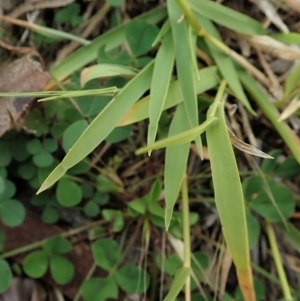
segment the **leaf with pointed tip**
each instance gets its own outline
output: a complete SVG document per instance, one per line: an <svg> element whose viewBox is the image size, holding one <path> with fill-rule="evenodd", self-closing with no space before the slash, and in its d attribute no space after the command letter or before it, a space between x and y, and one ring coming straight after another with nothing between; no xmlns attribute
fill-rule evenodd
<svg viewBox="0 0 300 301"><path fill-rule="evenodd" d="M38 192L39 193L49 188L63 176L66 171L86 157L91 152L110 134L133 104L149 89L153 70L153 62L151 62L122 89L116 96L101 112L92 122L75 143L66 155L62 162L54 169L41 186Z"/></svg>

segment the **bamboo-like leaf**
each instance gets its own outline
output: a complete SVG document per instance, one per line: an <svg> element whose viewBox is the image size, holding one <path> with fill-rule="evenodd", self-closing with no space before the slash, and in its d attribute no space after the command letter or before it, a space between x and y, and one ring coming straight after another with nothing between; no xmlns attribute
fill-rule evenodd
<svg viewBox="0 0 300 301"><path fill-rule="evenodd" d="M151 62L119 92L116 96L93 121L76 142L66 155L62 162L54 169L44 182L38 192L39 193L47 189L60 179L64 175L67 170L83 159L99 145L116 126L133 104L135 102L149 89L153 70L153 62Z"/></svg>
<svg viewBox="0 0 300 301"><path fill-rule="evenodd" d="M270 101L267 97L265 93L255 81L245 70L240 67L235 67L240 69L238 69L238 73L241 80L246 89L252 96L267 117L271 122L282 138L291 151L296 160L300 165L300 139L288 125L284 122L278 122L279 113L275 106Z"/></svg>
<svg viewBox="0 0 300 301"><path fill-rule="evenodd" d="M210 158L211 168L214 187L215 199L216 206L219 214L226 243L236 267L240 285L244 295L247 294L247 288L250 289L250 296L254 295L249 255L248 236L245 212L245 206L242 188L235 158L227 129L224 113L224 106L218 103L222 96L222 90L224 87L221 83L215 102L208 112L208 116L213 116L216 109L215 116L219 119L209 126L206 132L207 141ZM245 300L255 300L250 298Z"/></svg>
<svg viewBox="0 0 300 301"><path fill-rule="evenodd" d="M216 118L211 116L211 117L206 118L208 119L200 125L196 127L180 133L158 141L154 143L141 148L136 151L136 154L139 155L143 153L148 152L151 150L155 150L163 148L182 144L190 142L194 140L202 134L207 128ZM251 146L245 143L244 144L244 149L246 144L249 148L249 146ZM238 139L235 135L234 137L238 140ZM239 140L242 145L243 142ZM236 147L240 149L243 147ZM271 157L266 154L265 155L269 157Z"/></svg>
<svg viewBox="0 0 300 301"><path fill-rule="evenodd" d="M125 39L126 26L130 23L126 23L118 26L106 32L92 41L90 45L85 46L72 53L59 64L53 67L50 72L56 79L60 81L68 77L75 71L83 67L94 60L95 60L99 49L104 46L106 51L110 51L124 43ZM138 19L143 20L151 24L155 24L159 22L165 18L167 13L165 7L160 7L137 17L134 20Z"/></svg>
<svg viewBox="0 0 300 301"><path fill-rule="evenodd" d="M165 220L166 230L169 227L172 216L174 206L178 197L181 185L186 169L187 162L189 153L189 147L190 143L185 143L178 145L174 146L170 146L166 148L165 162L164 175L165 197L166 204L165 213ZM183 103L178 105L169 130L169 138L190 128L189 127L187 120L185 109Z"/></svg>
<svg viewBox="0 0 300 301"><path fill-rule="evenodd" d="M149 113L149 119L148 136L147 143L152 144L155 140L157 132L159 120L165 104L172 74L174 62L174 48L171 31L164 37L161 47L156 55L154 69L151 84L150 94Z"/></svg>
<svg viewBox="0 0 300 301"><path fill-rule="evenodd" d="M204 0L187 0L188 3L193 10L203 16L210 19L215 22L228 28L241 33L251 35L266 35L266 30L261 23L252 18L220 4L216 2L212 1Z"/></svg>
<svg viewBox="0 0 300 301"><path fill-rule="evenodd" d="M190 272L190 268L186 267L182 267L175 275L174 279L167 295L163 300L164 301L174 301L186 282L186 281L189 276Z"/></svg>
<svg viewBox="0 0 300 301"><path fill-rule="evenodd" d="M120 65L112 64L99 64L84 69L81 74L81 86L83 86L88 82L94 79L98 78L102 78L118 76L128 76L132 77L132 76L136 75L137 72L132 68Z"/></svg>
<svg viewBox="0 0 300 301"><path fill-rule="evenodd" d="M255 111L252 108L245 94L241 84L236 70L233 62L231 58L229 57L208 40L205 40L205 42L210 51L210 55L212 56L216 63L222 75L235 95L248 110L250 112L254 115L256 115ZM219 33L216 29L212 22L203 16L197 15L197 18L202 27L211 35L221 41L221 37Z"/></svg>
<svg viewBox="0 0 300 301"><path fill-rule="evenodd" d="M178 79L181 89L184 100L184 104L188 122L191 128L198 126L199 123L198 118L198 106L194 78L194 73L193 66L194 60L192 56L192 50L191 39L189 38L188 25L184 19L179 22L182 13L180 8L175 0L168 0L167 5L168 13L170 21L174 44L175 50L175 55L177 75ZM202 144L199 136L195 141L199 152L202 157Z"/></svg>
<svg viewBox="0 0 300 301"><path fill-rule="evenodd" d="M149 117L149 96L147 96L133 105L133 106L128 112L119 124L118 126L122 126L134 123L140 121ZM217 67L207 67L199 70L198 75L199 80L195 78L196 93L200 94L215 87L218 83L217 72ZM180 87L179 82L175 81L170 85L166 99L163 109L164 110L168 109L182 102L183 102L183 96Z"/></svg>

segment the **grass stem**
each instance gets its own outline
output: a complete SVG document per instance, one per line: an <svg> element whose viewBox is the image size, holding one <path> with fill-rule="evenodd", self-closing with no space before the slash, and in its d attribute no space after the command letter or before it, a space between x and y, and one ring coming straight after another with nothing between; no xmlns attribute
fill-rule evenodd
<svg viewBox="0 0 300 301"><path fill-rule="evenodd" d="M283 265L279 250L274 231L272 224L268 222L265 223L265 224L268 237L271 248L272 253L276 268L281 284L281 287L283 291L284 299L284 300L288 301L292 301L293 300L288 282L283 266Z"/></svg>

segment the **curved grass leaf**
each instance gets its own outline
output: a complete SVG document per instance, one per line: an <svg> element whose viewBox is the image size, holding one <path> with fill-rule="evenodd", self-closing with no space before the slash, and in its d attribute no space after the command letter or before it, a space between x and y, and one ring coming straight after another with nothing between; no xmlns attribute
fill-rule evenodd
<svg viewBox="0 0 300 301"><path fill-rule="evenodd" d="M151 97L147 96L133 105L133 106L118 125L118 126L122 126L134 123L140 121L144 119L149 118L149 106L150 98ZM195 78L196 93L200 94L215 87L218 83L217 72L217 67L210 67L204 68L198 71L198 76L199 80ZM168 109L184 101L179 82L175 81L170 85L166 99L163 109L164 110Z"/></svg>
<svg viewBox="0 0 300 301"><path fill-rule="evenodd" d="M174 61L174 48L171 31L164 38L161 46L159 49L155 59L154 71L153 72L150 91L149 116L148 138L147 141L148 144L152 144L155 140L157 133L159 120L165 104L169 87L171 77L173 69Z"/></svg>
<svg viewBox="0 0 300 301"><path fill-rule="evenodd" d="M193 10L203 16L212 20L213 21L230 29L244 34L253 35L266 35L266 30L261 23L252 18L220 4L213 1L203 0L187 0L188 3Z"/></svg>
<svg viewBox="0 0 300 301"><path fill-rule="evenodd" d="M102 78L118 76L128 76L132 77L132 76L136 75L137 72L132 69L132 68L120 65L112 64L99 64L84 69L81 74L81 85L82 87L88 82L94 79L98 78Z"/></svg>
<svg viewBox="0 0 300 301"><path fill-rule="evenodd" d="M147 66L123 88L116 96L101 112L93 121L83 133L66 155L62 162L54 169L44 182L38 192L39 193L53 185L56 182L65 174L67 170L82 160L100 144L112 131L130 108L149 88L153 70L153 61Z"/></svg>

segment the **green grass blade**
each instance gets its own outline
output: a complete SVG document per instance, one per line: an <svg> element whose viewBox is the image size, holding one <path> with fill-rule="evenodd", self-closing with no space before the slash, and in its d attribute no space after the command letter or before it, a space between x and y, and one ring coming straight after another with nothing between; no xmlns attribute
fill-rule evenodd
<svg viewBox="0 0 300 301"><path fill-rule="evenodd" d="M262 24L254 19L247 16L232 9L222 5L213 1L203 0L187 0L188 3L193 10L203 16L210 19L215 22L234 31L250 35L263 35L267 34L266 29L262 25Z"/></svg>
<svg viewBox="0 0 300 301"><path fill-rule="evenodd" d="M275 106L270 101L264 92L256 82L243 68L237 67L239 76L246 90L251 94L253 98L262 110L268 119L270 120L274 127L280 135L283 140L289 148L296 160L300 165L300 139L290 127L283 121L279 122L278 120L279 116L279 113Z"/></svg>
<svg viewBox="0 0 300 301"><path fill-rule="evenodd" d="M222 75L235 95L247 109L251 114L256 115L255 111L252 108L245 94L233 62L231 58L229 57L209 41L205 40L206 45L209 49L211 55L215 61ZM204 17L197 15L197 18L202 27L211 35L221 41L221 36L211 21Z"/></svg>
<svg viewBox="0 0 300 301"><path fill-rule="evenodd" d="M165 197L166 204L165 213L165 220L166 230L169 227L172 216L174 206L178 197L182 182L186 169L189 152L190 143L185 143L180 145L172 146L166 148L165 162L164 175ZM169 130L169 136L175 135L189 129L185 110L183 102L178 105Z"/></svg>
<svg viewBox="0 0 300 301"><path fill-rule="evenodd" d="M182 267L175 275L174 279L167 295L163 300L164 301L172 301L176 300L177 295L178 295L186 282L186 281L189 276L190 272L190 268L184 267Z"/></svg>
<svg viewBox="0 0 300 301"><path fill-rule="evenodd" d="M182 144L190 142L194 140L202 134L207 128L216 118L211 116L207 118L207 120L197 127L188 130L180 133L158 141L154 143L141 148L136 151L136 154L139 155L143 153L148 152L151 150L155 150L163 148Z"/></svg>
<svg viewBox="0 0 300 301"><path fill-rule="evenodd" d="M96 59L99 48L105 46L105 50L109 51L121 45L126 40L125 36L126 26L130 23L126 23L116 27L106 32L92 41L90 45L85 46L79 49L71 54L59 64L53 67L50 71L53 76L59 81L64 79L71 75L75 71L83 67L89 63ZM136 19L140 19L155 25L166 17L166 11L165 7L160 7L137 17Z"/></svg>
<svg viewBox="0 0 300 301"><path fill-rule="evenodd" d="M206 132L211 165L212 175L214 185L215 199L216 204L220 217L226 242L235 263L239 267L245 267L249 262L249 254L245 213L243 194L236 162L225 121L224 110L223 106L219 105L216 112L216 117L219 119L209 127Z"/></svg>
<svg viewBox="0 0 300 301"><path fill-rule="evenodd" d="M149 89L153 70L153 60L135 77L127 84L93 121L76 142L66 155L62 162L51 173L44 182L38 192L39 193L47 189L60 179L64 175L67 170L83 159L97 147L116 126L134 103Z"/></svg>
<svg viewBox="0 0 300 301"><path fill-rule="evenodd" d="M178 79L181 89L184 100L184 104L187 116L188 122L191 128L198 126L199 123L198 118L198 106L194 79L195 75L193 70L194 60L192 56L193 51L192 50L191 40L189 36L188 26L185 19L178 22L182 14L181 10L176 1L177 0L168 0L167 3L168 13L170 21L174 44L175 50L175 55L177 75ZM202 155L202 146L200 136L196 140L197 147L200 154Z"/></svg>
<svg viewBox="0 0 300 301"><path fill-rule="evenodd" d="M171 31L165 36L156 56L155 61L154 69L151 84L150 94L149 113L149 119L148 136L147 143L152 144L155 140L157 133L159 120L165 104L167 96L174 64L174 48L173 43L172 36Z"/></svg>
<svg viewBox="0 0 300 301"><path fill-rule="evenodd" d="M208 116L215 115L219 119L209 126L206 132L207 142L210 159L216 206L219 214L226 243L236 267L240 285L245 297L245 290L250 288L250 295L254 294L253 287L251 272L247 229L244 198L236 161L235 159L226 124L223 104L219 103L222 93L220 92L225 86L221 85L215 101L208 112ZM244 298L247 300L254 300L252 299Z"/></svg>
<svg viewBox="0 0 300 301"><path fill-rule="evenodd" d="M199 81L195 78L196 93L200 94L213 88L217 86L218 82L217 71L217 67L208 67L201 69L198 73ZM125 116L119 125L122 126L130 124L149 118L149 95L136 103ZM175 81L170 85L166 99L163 109L164 110L168 109L184 101L179 82Z"/></svg>
<svg viewBox="0 0 300 301"><path fill-rule="evenodd" d="M99 64L84 69L81 74L81 86L83 86L88 82L94 79L98 78L102 78L118 76L124 76L131 77L135 75L136 75L137 71L136 71L132 68L120 65L112 64Z"/></svg>

